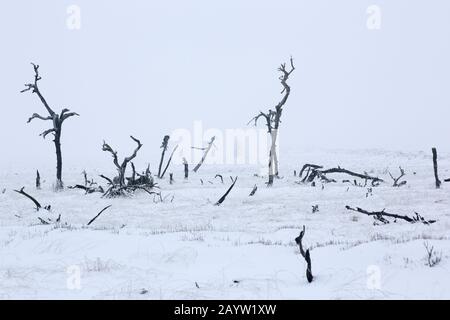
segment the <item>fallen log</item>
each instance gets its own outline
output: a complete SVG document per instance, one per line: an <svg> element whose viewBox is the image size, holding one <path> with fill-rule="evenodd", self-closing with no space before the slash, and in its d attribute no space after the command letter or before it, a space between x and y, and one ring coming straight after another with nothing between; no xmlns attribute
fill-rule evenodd
<svg viewBox="0 0 450 320"><path fill-rule="evenodd" d="M361 213L369 216L373 216L375 220L381 221L382 222L386 224L390 221L384 218L386 217L395 218L394 222L396 222L396 219L401 219L406 221L410 223L415 223L419 222L428 225L436 222L436 220L425 220L421 215L416 212L415 211L415 216L411 217L405 215L401 215L389 213L385 211L385 209L381 210L383 211L378 211L370 212L366 210L362 209L358 207L357 208L353 208L349 206L344 207L348 210Z"/></svg>

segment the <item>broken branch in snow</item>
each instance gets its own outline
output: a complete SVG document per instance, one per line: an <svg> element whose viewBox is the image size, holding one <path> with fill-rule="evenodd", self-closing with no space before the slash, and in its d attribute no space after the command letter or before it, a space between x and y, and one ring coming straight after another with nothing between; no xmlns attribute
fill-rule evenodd
<svg viewBox="0 0 450 320"><path fill-rule="evenodd" d="M299 174L300 179L301 178L303 174L303 172L307 169L311 170L309 169L313 168L311 169L322 169L323 167L323 166L312 164L305 164L302 168ZM309 174L305 175L308 176L308 175Z"/></svg>
<svg viewBox="0 0 450 320"><path fill-rule="evenodd" d="M23 186L20 190L12 190L18 193L23 195L29 199L34 203L36 207L36 211L40 211L38 210L42 208L42 207L40 203L33 197L24 191L25 186L24 188ZM43 208L50 211L50 206L47 206Z"/></svg>
<svg viewBox="0 0 450 320"><path fill-rule="evenodd" d="M254 196L255 192L256 194L257 189L257 185L255 184L250 194L248 195L250 196Z"/></svg>
<svg viewBox="0 0 450 320"><path fill-rule="evenodd" d="M215 205L218 206L225 200L227 196L233 188L238 178L236 175L236 178L232 179L232 183L231 185L223 196L217 201Z"/></svg>
<svg viewBox="0 0 450 320"><path fill-rule="evenodd" d="M41 187L40 174L38 170L36 172L36 178L35 182L36 188L37 189L39 190Z"/></svg>
<svg viewBox="0 0 450 320"><path fill-rule="evenodd" d="M385 208L381 211L370 212L366 210L362 209L358 207L356 209L349 206L344 207L348 210L365 214L369 216L373 216L375 220L379 221L385 224L389 223L389 220L388 220L383 217L390 217L395 219L394 222L396 222L396 219L401 219L406 221L410 223L415 223L419 222L428 225L436 222L436 220L425 220L421 215L416 212L415 211L415 216L411 218L411 217L405 215L401 215L389 213L385 211Z"/></svg>
<svg viewBox="0 0 450 320"><path fill-rule="evenodd" d="M112 206L110 205L108 205L108 206L104 208L93 218L88 222L87 226L88 226L92 223L106 210Z"/></svg>
<svg viewBox="0 0 450 320"><path fill-rule="evenodd" d="M205 160L207 155L209 152L212 146L215 139L215 136L213 136L208 144L208 145L205 149L205 151L200 161L197 165L193 170L195 172L197 172Z"/></svg>
<svg viewBox="0 0 450 320"><path fill-rule="evenodd" d="M400 172L400 177L399 175L396 179L389 171L389 174L391 178L394 182L393 183L393 187L400 187L406 184L407 182L408 181L403 181L399 182L400 179L405 176L405 174L404 170L400 167L399 166Z"/></svg>
<svg viewBox="0 0 450 320"><path fill-rule="evenodd" d="M372 181L372 186L375 186L384 181L380 178L368 175L366 172L360 173L354 172L340 167L327 169L325 170L320 170L324 167L318 165L306 164L302 169L300 176L301 177L304 170L308 169L308 170L305 176L302 180L302 182L313 182L317 178L324 182L328 183L332 182L336 182L336 180L327 177L328 174L339 173L345 174L363 179L365 182L364 186L366 186L368 180ZM355 179L354 184L358 185Z"/></svg>
<svg viewBox="0 0 450 320"><path fill-rule="evenodd" d="M439 180L438 173L437 153L437 152L436 148L433 147L432 149L433 157L433 162L434 172L436 188L439 189L441 185L441 181Z"/></svg>
<svg viewBox="0 0 450 320"><path fill-rule="evenodd" d="M310 284L313 280L312 269L311 263L310 252L308 248L305 253L302 243L302 240L304 236L305 232L305 226L303 226L303 229L295 240L295 241L299 247L301 255L302 255L305 260L307 264L306 275L308 281Z"/></svg>

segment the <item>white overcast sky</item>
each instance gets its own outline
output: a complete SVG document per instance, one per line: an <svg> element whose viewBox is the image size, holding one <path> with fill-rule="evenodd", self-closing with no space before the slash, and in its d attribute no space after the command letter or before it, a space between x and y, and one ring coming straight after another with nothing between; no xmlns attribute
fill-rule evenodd
<svg viewBox="0 0 450 320"><path fill-rule="evenodd" d="M268 1L256 0L100 1L15 0L2 2L0 11L1 69L0 163L54 163L54 145L38 136L48 125L38 120L26 125L26 121L33 112L46 113L36 96L30 93L20 94L23 84L32 80L31 60L41 65L41 91L57 112L64 106L80 113L81 117L68 120L63 130L64 158L67 164L109 158L100 149L103 138L123 154L135 147L128 137L131 133L144 142L141 158L158 158L162 136L180 128L192 129L195 120L201 120L205 128L227 129L245 127L249 119L257 112L274 106L281 97L277 69L280 63L294 57L297 69L289 81L293 91L283 113L281 148L319 147L324 148L383 148L403 150L428 150L433 146L450 151L450 1L444 0L296 0ZM81 30L69 30L66 25L68 5L78 5L81 10ZM367 29L367 7L376 4L381 10L381 30Z"/></svg>

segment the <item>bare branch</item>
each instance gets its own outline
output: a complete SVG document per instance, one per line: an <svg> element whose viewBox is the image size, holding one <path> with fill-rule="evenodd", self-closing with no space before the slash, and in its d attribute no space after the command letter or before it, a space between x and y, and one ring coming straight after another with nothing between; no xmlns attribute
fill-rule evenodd
<svg viewBox="0 0 450 320"><path fill-rule="evenodd" d="M30 123L32 120L38 118L36 119L45 120L53 120L53 118L49 116L50 117L44 117L36 113L32 113L34 114L28 119L27 123Z"/></svg>

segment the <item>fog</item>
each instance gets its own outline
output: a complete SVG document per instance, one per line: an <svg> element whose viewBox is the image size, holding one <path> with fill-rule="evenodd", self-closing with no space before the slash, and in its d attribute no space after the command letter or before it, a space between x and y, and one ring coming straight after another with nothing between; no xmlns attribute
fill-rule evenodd
<svg viewBox="0 0 450 320"><path fill-rule="evenodd" d="M20 93L23 85L33 81L32 61L40 65L40 89L55 111L68 108L81 114L64 122L62 142L65 164L110 163L110 155L100 151L103 139L125 156L136 146L129 138L130 133L145 144L139 156L142 161L158 158L163 135L182 129L192 130L196 121L201 121L203 128L223 130L247 127L247 122L257 113L274 107L281 98L277 67L293 56L296 68L289 81L292 92L282 115L280 149L325 148L384 148L392 150L428 150L433 146L449 152L450 86L450 2L417 0L372 1L358 0L263 1L259 0L196 1L30 1L2 2L0 13L1 69L0 165L35 166L54 163L54 150L50 136L45 140L38 136L50 123L36 119L27 125L27 119L35 112L45 115L45 111L37 96L30 92ZM367 22L373 16L366 11L371 4L380 8L378 28L371 29ZM71 4L80 9L80 29L72 28L73 11L66 11Z"/></svg>

